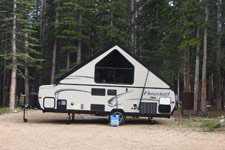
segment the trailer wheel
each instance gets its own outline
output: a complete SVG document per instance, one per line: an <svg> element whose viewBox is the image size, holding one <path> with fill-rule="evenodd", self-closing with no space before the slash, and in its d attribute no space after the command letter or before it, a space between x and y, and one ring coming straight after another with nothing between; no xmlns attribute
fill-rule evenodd
<svg viewBox="0 0 225 150"><path fill-rule="evenodd" d="M126 115L121 111L117 110L119 111L115 111L111 112L111 114L109 115L118 115L119 117L119 125L120 125L124 124L126 119ZM110 118L110 116L108 117Z"/></svg>

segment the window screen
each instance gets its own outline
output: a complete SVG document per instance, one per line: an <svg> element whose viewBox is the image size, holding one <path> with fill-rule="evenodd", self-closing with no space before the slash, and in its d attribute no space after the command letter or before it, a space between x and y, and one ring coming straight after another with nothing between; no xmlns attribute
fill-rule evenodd
<svg viewBox="0 0 225 150"><path fill-rule="evenodd" d="M116 50L114 50L104 58L96 64L95 69L95 82L98 83L119 84L133 84L134 76L134 66L120 53Z"/></svg>

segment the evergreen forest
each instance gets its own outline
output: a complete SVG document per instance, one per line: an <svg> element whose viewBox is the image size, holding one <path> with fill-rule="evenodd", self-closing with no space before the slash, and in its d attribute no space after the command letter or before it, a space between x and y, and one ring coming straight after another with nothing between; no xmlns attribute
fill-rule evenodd
<svg viewBox="0 0 225 150"><path fill-rule="evenodd" d="M174 91L181 97L183 91L187 92L190 91L194 92L194 106L193 110L196 115L200 111L206 115L208 110L206 106L209 104L216 109L220 111L224 109L225 93L225 0L0 0L0 105L8 107L14 112L16 102L22 94L26 94L26 102L28 102L28 96L30 92L37 92L40 85L50 84L54 84L55 78L59 77L75 66L83 62L97 52L106 47L111 42L117 42L125 47L140 60L146 65L166 80L174 87Z"/></svg>

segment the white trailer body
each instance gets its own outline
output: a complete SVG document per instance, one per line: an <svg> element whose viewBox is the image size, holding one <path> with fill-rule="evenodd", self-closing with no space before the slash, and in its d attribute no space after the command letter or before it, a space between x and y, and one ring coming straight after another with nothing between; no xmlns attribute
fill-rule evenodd
<svg viewBox="0 0 225 150"><path fill-rule="evenodd" d="M52 85L46 85L40 86L38 96L41 109L45 112L83 113L86 113L102 115L108 115L113 112L120 112L122 115L156 117L170 117L175 107L175 96L173 91L168 83L151 71L133 56L130 52L126 50L120 45L117 43L99 52L87 61L74 67L64 75L56 79L56 84Z"/></svg>

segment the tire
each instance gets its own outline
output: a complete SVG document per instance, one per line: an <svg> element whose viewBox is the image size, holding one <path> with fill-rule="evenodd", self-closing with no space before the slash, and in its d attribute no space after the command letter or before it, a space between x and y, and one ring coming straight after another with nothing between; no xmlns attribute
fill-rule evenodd
<svg viewBox="0 0 225 150"><path fill-rule="evenodd" d="M117 111L112 111L109 117L109 119L111 115L118 115L119 117L119 125L120 125L124 124L126 120L126 116L122 111L116 110Z"/></svg>

